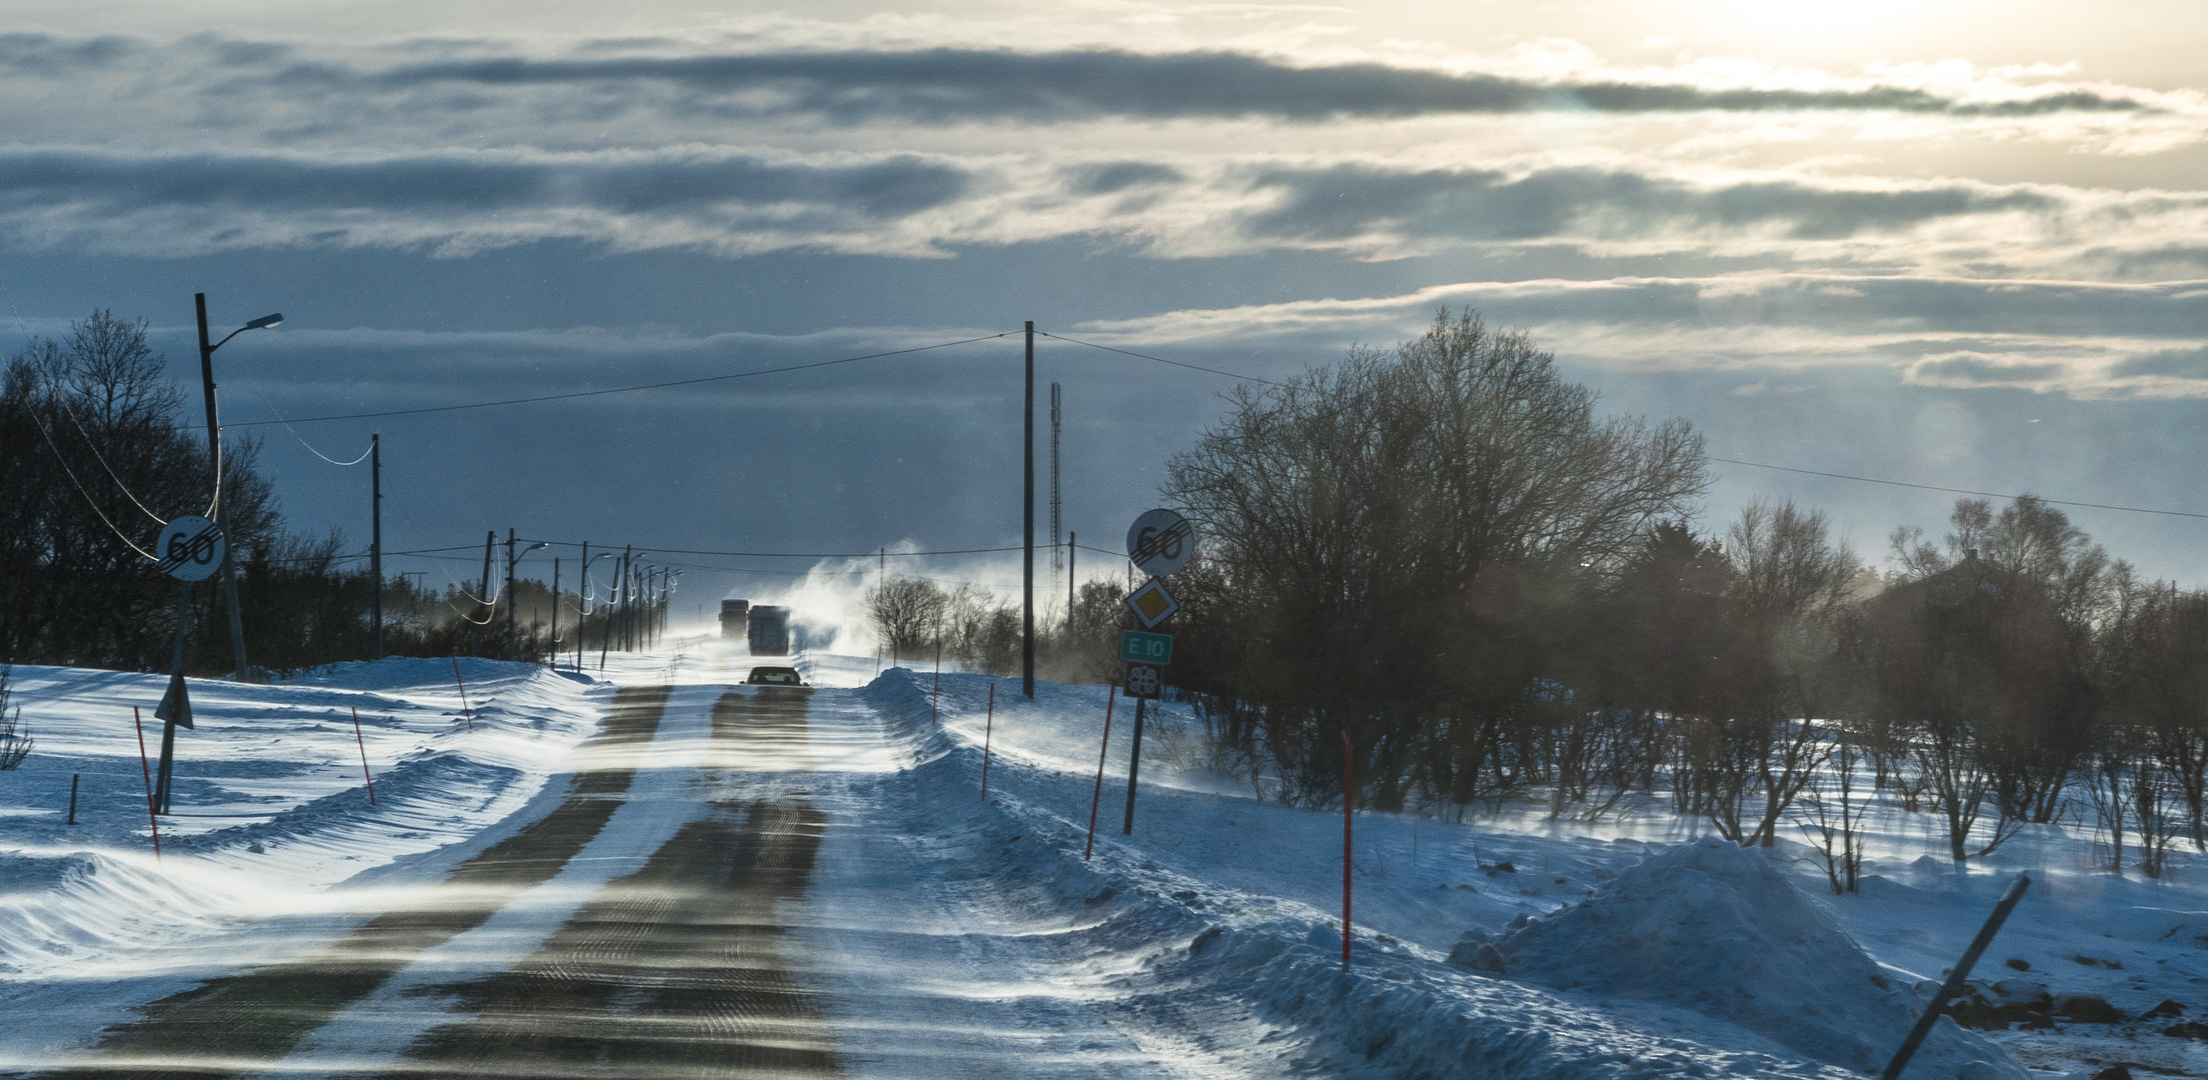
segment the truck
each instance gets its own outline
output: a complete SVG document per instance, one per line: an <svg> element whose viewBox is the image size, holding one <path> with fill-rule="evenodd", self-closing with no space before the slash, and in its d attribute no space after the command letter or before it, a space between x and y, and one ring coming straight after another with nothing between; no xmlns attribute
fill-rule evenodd
<svg viewBox="0 0 2208 1080"><path fill-rule="evenodd" d="M750 608L748 620L748 637L750 653L755 656L781 656L790 654L792 638L788 607L762 605Z"/></svg>
<svg viewBox="0 0 2208 1080"><path fill-rule="evenodd" d="M746 637L748 630L748 622L751 605L749 599L724 599L721 603L719 617L722 639L730 640Z"/></svg>

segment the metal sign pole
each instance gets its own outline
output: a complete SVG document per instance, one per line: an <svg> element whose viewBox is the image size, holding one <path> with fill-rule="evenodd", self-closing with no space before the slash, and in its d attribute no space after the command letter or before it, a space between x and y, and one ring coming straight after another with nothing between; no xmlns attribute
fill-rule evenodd
<svg viewBox="0 0 2208 1080"><path fill-rule="evenodd" d="M169 701L164 711L164 725L154 799L156 813L169 813L169 794L174 756L177 702ZM171 695L180 694L183 686L185 639L192 583L183 580L180 584L180 590L173 650Z"/></svg>
<svg viewBox="0 0 2208 1080"><path fill-rule="evenodd" d="M1134 721L1128 782L1128 791L1124 810L1123 835L1131 836L1134 818L1142 738L1144 727L1147 698L1138 698Z"/></svg>

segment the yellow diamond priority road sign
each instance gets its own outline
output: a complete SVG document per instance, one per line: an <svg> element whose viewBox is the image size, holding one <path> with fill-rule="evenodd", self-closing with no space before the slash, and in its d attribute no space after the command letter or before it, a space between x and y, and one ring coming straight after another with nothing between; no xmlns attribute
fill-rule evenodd
<svg viewBox="0 0 2208 1080"><path fill-rule="evenodd" d="M1166 618L1178 610L1178 605L1159 580L1153 578L1127 598L1126 602L1142 622L1145 628L1154 628Z"/></svg>

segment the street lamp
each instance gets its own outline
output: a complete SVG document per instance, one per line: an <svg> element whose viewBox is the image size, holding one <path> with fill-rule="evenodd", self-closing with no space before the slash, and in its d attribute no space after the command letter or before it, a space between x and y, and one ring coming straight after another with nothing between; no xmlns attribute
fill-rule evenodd
<svg viewBox="0 0 2208 1080"><path fill-rule="evenodd" d="M213 352L241 332L276 327L284 320L281 314L272 314L253 320L210 345L205 293L197 293L195 299L207 427L209 437L212 474L216 488L213 512L217 526L227 526L228 486L223 483L223 468L215 383L212 370ZM236 680L255 682L246 655L235 573L235 543L227 544L221 570L231 628Z"/></svg>
<svg viewBox="0 0 2208 1080"><path fill-rule="evenodd" d="M508 613L507 651L509 661L518 660L516 633L516 610L518 606L515 590L515 570L519 562L529 553L549 546L548 542L537 542L517 553L514 546L516 542L513 531L509 530L507 559L506 590Z"/></svg>

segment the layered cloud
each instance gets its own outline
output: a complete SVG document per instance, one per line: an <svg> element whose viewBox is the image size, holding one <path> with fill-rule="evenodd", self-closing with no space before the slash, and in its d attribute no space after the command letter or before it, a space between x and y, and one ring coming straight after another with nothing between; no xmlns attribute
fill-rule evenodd
<svg viewBox="0 0 2208 1080"><path fill-rule="evenodd" d="M1234 343L1239 349L1316 337L1389 343L1412 334L1438 310L1477 311L1492 322L1529 329L1541 344L1578 369L1637 374L1734 371L1742 374L1741 394L1770 393L1769 376L1791 370L1862 368L1888 371L1899 384L1955 389L2012 388L2079 398L2208 398L2208 351L2198 347L2199 327L2208 324L2208 291L2198 282L2132 285L2071 281L1989 281L1954 278L1761 273L1707 278L1636 278L1457 283L1394 296L1185 310L1139 319L1099 322L1080 328L1100 342L1133 348Z"/></svg>
<svg viewBox="0 0 2208 1080"><path fill-rule="evenodd" d="M261 247L384 247L452 254L548 239L579 240L622 251L673 249L737 254L792 249L922 255L1081 236L1174 258L1309 248L1371 259L1451 250L1563 246L1592 252L1677 251L1760 257L1798 266L1903 268L1991 276L2093 276L2147 263L2198 268L2208 247L2208 193L2118 192L2061 186L1835 178L1797 170L1708 170L1630 158L1606 165L1416 168L1363 156L1354 161L1178 155L1161 161L1064 154L993 155L806 153L702 147L584 152L442 150L377 157L274 153L141 153L61 147L0 148L0 228L19 245L161 255Z"/></svg>

